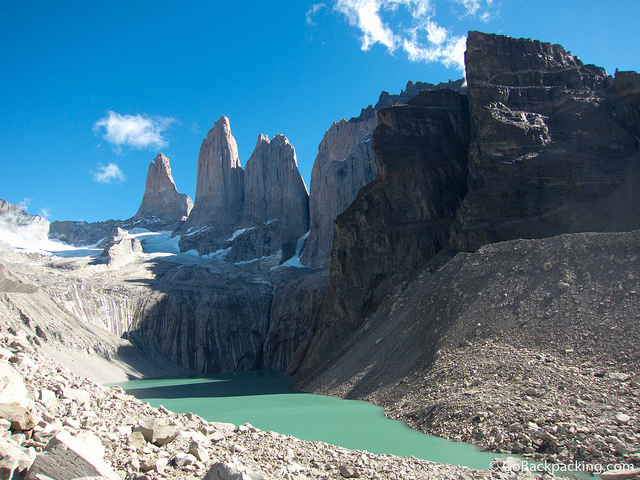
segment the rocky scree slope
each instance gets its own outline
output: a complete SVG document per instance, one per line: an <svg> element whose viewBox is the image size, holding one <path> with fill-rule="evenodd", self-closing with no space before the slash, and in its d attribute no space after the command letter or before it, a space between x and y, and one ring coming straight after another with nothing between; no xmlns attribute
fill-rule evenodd
<svg viewBox="0 0 640 480"><path fill-rule="evenodd" d="M640 357L635 343L640 333L640 232L600 233L570 234L539 240L517 240L487 245L472 254L462 253L438 268L428 267L382 302L380 307L343 342L335 342L327 353L332 360L316 366L296 387L317 393L368 400L385 407L386 414L424 432L467 441L497 451L512 452L566 464L573 462L639 464L640 439L639 378Z"/></svg>
<svg viewBox="0 0 640 480"><path fill-rule="evenodd" d="M461 478L510 479L528 479L541 478L532 475L482 471L406 458L350 450L318 442L310 442L269 431L262 431L248 424L238 426L207 421L193 414L175 414L162 407L154 408L129 395L119 387L109 388L80 377L50 359L39 350L33 336L23 330L0 333L0 370L5 381L0 392L0 477L6 478L70 480L80 478L93 478L134 480L168 478L191 480L201 478L208 480L233 479L270 480L278 478L291 479L362 478L381 479L415 479L430 478L446 480Z"/></svg>

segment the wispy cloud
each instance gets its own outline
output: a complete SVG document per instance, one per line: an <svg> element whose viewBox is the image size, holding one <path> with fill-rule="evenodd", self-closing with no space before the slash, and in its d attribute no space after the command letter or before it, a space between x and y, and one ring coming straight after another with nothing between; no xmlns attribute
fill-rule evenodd
<svg viewBox="0 0 640 480"><path fill-rule="evenodd" d="M314 20L315 15L322 9L327 7L325 3L316 3L318 4L313 4L311 8L307 11L306 16L306 23L309 25L316 25L316 24Z"/></svg>
<svg viewBox="0 0 640 480"><path fill-rule="evenodd" d="M125 180L125 176L119 167L114 163L109 163L106 167L100 163L98 163L96 172L92 172L93 174L93 180L99 183L107 184L108 183L120 183Z"/></svg>
<svg viewBox="0 0 640 480"><path fill-rule="evenodd" d="M485 23L492 19L494 16L498 15L500 5L498 1L494 0L453 0L463 7L463 17L476 17Z"/></svg>
<svg viewBox="0 0 640 480"><path fill-rule="evenodd" d="M18 203L18 205L22 210L26 212L28 209L30 205L31 201L31 199L24 197L23 200Z"/></svg>
<svg viewBox="0 0 640 480"><path fill-rule="evenodd" d="M50 215L50 207L45 206L41 208L39 212L39 216L46 219L49 219Z"/></svg>
<svg viewBox="0 0 640 480"><path fill-rule="evenodd" d="M121 153L121 146L128 146L135 149L159 149L167 146L168 142L163 134L172 124L176 123L176 119L169 117L155 116L151 116L139 114L135 115L124 115L111 111L107 111L107 117L101 119L94 124L93 128L95 132L101 134L106 141L113 145L114 149L117 153Z"/></svg>
<svg viewBox="0 0 640 480"><path fill-rule="evenodd" d="M401 52L411 61L430 63L440 63L447 67L464 71L464 53L466 46L466 37L462 35L454 35L450 29L439 24L435 19L436 13L434 0L336 0L334 10L342 14L350 25L359 29L361 33L361 47L365 52L377 43L384 45L390 54ZM460 5L463 9L462 16L479 18L484 21L490 20L491 10L494 5L494 0L450 0Z"/></svg>

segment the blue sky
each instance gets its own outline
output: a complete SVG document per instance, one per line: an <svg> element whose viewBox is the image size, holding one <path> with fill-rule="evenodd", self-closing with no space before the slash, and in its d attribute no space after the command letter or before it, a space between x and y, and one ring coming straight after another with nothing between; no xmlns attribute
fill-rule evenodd
<svg viewBox="0 0 640 480"><path fill-rule="evenodd" d="M50 220L101 220L132 217L142 197L147 166L160 150L169 157L178 189L194 198L198 150L203 137L221 115L229 117L243 165L250 156L259 134L285 134L296 148L300 170L307 184L319 142L332 121L358 115L361 108L375 102L383 89L397 94L408 80L438 82L462 77L458 62L467 30L478 30L559 43L586 62L606 67L607 71L640 69L640 37L637 21L640 16L640 1L626 0L606 3L587 0L411 0L239 1L86 1L0 1L0 198L27 206L30 213L48 215Z"/></svg>

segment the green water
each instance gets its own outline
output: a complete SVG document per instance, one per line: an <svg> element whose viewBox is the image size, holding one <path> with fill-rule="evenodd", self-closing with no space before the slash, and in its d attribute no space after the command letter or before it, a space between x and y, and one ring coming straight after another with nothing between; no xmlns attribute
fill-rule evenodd
<svg viewBox="0 0 640 480"><path fill-rule="evenodd" d="M270 430L308 440L321 441L351 449L364 450L378 454L386 453L401 456L414 456L421 459L466 466L479 469L487 469L497 454L484 452L469 444L454 442L437 437L426 435L410 429L403 422L387 419L383 414L383 409L366 402L302 393L286 389L289 379L279 372L243 372L195 378L144 380L131 381L120 384L127 392L156 407L162 405L170 410L181 413L193 412L210 421L227 422L238 425L247 422L263 430Z"/></svg>

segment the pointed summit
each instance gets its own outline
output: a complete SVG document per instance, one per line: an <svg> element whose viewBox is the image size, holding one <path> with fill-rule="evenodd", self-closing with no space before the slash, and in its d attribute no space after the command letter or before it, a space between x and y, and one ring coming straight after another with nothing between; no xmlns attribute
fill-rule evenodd
<svg viewBox="0 0 640 480"><path fill-rule="evenodd" d="M184 219L189 215L193 205L192 200L185 194L179 194L172 176L169 159L163 154L159 153L149 166L146 180L145 191L139 210L133 218L137 220L145 220L151 222L161 222L171 226Z"/></svg>
<svg viewBox="0 0 640 480"><path fill-rule="evenodd" d="M242 225L255 225L279 219L281 223L281 228L293 237L298 238L307 232L309 224L309 196L304 182L298 170L295 149L284 135L278 134L270 141L268 137L260 134L254 152L246 163L245 180L245 200Z"/></svg>
<svg viewBox="0 0 640 480"><path fill-rule="evenodd" d="M241 219L244 199L244 174L239 159L236 141L231 133L229 119L222 115L202 142L199 154L195 203L187 222L182 230L185 234L180 242L181 248L195 248L201 253L208 253L215 249L220 240L224 240ZM205 240L200 234L187 239L186 235L202 227L210 227L212 235L207 234Z"/></svg>

